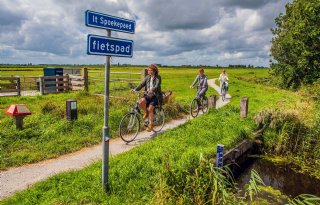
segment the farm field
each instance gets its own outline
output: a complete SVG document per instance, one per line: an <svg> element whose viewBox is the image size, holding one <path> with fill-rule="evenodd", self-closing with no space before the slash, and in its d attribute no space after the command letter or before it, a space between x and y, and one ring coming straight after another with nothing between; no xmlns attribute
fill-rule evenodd
<svg viewBox="0 0 320 205"><path fill-rule="evenodd" d="M228 69L230 84L231 103L224 108L217 110L211 109L210 112L162 135L147 143L128 152L112 158L110 164L110 193L106 196L101 189L101 162L96 163L80 171L61 174L39 183L27 190L17 194L2 203L5 204L19 203L74 204L80 203L89 204L148 204L171 203L177 200L184 204L192 204L192 196L189 192L189 188L195 170L199 170L199 164L202 158L209 160L214 157L216 144L222 143L227 149L246 138L250 139L256 128L254 120L257 113L266 110L294 110L300 114L301 119L308 121L316 122L318 113L313 102L298 93L278 89L264 83L269 70L256 70ZM188 89L195 76L197 69L182 69L164 68L160 70L163 81L163 90L170 89L175 93L174 102L178 104L182 111L188 109L188 104L194 95L194 90ZM54 118L64 127L63 132L70 131L68 136L55 135L55 138L62 141L56 143L54 149L58 149L60 144L73 146L74 142L70 138L72 132L75 136L74 140L84 138L82 132L86 133L91 144L99 143L102 123L98 125L93 115L103 119L102 112L97 108L93 109L89 107L87 112L83 112L82 116L91 115L91 117L85 118L85 122L93 127L90 131L80 130L73 125L69 125L62 116ZM103 102L101 97L80 92L74 93L50 95L32 98L53 102L58 107L59 102L64 105L65 99L71 97L79 98L79 107L93 103L96 108ZM128 105L114 101L111 105L111 120L114 124L110 123L112 132L116 134L117 117L126 111ZM239 120L239 103L242 96L249 96L249 118ZM269 131L266 140L270 147L275 146L276 141L273 132ZM220 69L207 69L206 73L211 79L219 75ZM1 125L5 128L3 121L8 127L11 122L7 116L2 115ZM319 164L310 168L316 176L320 176L316 168ZM16 98L4 98L9 100L1 105L5 107ZM240 199L230 194L228 200L238 200ZM34 138L36 144L42 142L44 147L46 140L38 141ZM25 126L32 122L26 119ZM45 117L46 113L41 113L41 119ZM80 143L79 147L90 145ZM27 102L31 99L21 97ZM207 94L216 94L211 90ZM25 142L32 141L26 137ZM52 133L57 130L51 127ZM173 80L175 87L171 89ZM92 136L92 131L95 131L95 136ZM191 181L186 181L189 175ZM93 137L97 140L90 141ZM206 176L202 176L205 181ZM174 193L179 193L175 197ZM93 124L89 123L94 120ZM69 144L65 143L70 140Z"/></svg>
<svg viewBox="0 0 320 205"><path fill-rule="evenodd" d="M45 95L32 97L28 96L18 97L0 97L0 117L1 155L2 157L0 169L4 169L55 157L78 150L82 148L96 144L101 141L101 133L103 122L103 96L93 94L97 92L96 84L94 85L89 85L89 93L83 92L75 92ZM160 73L163 79L162 88L163 91L172 90L174 94L173 99L165 108L168 120L171 118L177 118L189 112L188 107L195 94L195 90L189 88L197 73L197 68L184 69L182 68L161 68ZM112 91L111 87L111 95L116 96L110 100L110 118L109 125L112 138L117 137L118 133L118 124L123 114L127 112L136 99L134 95L129 92L130 89L119 91ZM15 129L15 125L12 118L4 113L10 104L18 104L26 104L33 114L24 119L24 129L20 131ZM72 98L77 99L78 107L78 120L74 122L68 122L66 119L65 101ZM22 74L29 75L41 75L42 68L1 68L6 75L16 74L17 70L28 70ZM245 76L254 78L259 76L263 77L267 75L268 70L241 70ZM112 72L141 72L141 67L135 68L129 68L128 67L111 69ZM216 78L222 69L206 69L207 78ZM231 84L236 83L237 76L242 77L241 71L233 70L229 70L231 78ZM89 68L89 77L91 69L95 71L100 70L103 72L104 68ZM210 88L206 95L216 94L214 90ZM103 84L100 83L101 91L103 91ZM236 89L232 86L231 91Z"/></svg>
<svg viewBox="0 0 320 205"><path fill-rule="evenodd" d="M135 205L320 205L320 0L246 1L173 1L120 1L116 0L96 1L19 1L1 0L0 34L0 205L78 205L82 204Z"/></svg>

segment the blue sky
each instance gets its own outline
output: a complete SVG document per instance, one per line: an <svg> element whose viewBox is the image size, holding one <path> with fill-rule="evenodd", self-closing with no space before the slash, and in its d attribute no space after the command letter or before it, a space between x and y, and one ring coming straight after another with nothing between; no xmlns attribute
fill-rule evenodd
<svg viewBox="0 0 320 205"><path fill-rule="evenodd" d="M148 64L153 63L172 65L219 65L226 66L230 64L242 64L260 66L269 66L271 40L272 36L270 29L275 26L274 21L275 17L285 12L285 5L289 0L178 0L93 0L89 1L79 0L1 0L0 5L0 63L23 63L44 64L48 63L61 64L103 64L106 59L102 56L86 55L86 38L88 34L106 35L106 31L90 27L86 27L84 23L84 11L91 10L137 21L135 34L112 32L112 36L120 38L134 40L134 51L133 58L112 57L112 63Z"/></svg>

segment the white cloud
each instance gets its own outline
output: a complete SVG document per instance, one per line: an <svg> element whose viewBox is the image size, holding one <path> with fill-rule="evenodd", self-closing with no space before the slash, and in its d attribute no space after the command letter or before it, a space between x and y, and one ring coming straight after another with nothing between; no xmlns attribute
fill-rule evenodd
<svg viewBox="0 0 320 205"><path fill-rule="evenodd" d="M220 60L224 60L237 59L241 59L244 55L244 53L242 52L236 52L234 53L224 53L219 57L217 58Z"/></svg>
<svg viewBox="0 0 320 205"><path fill-rule="evenodd" d="M146 64L154 62L171 65L187 64L224 65L235 63L250 64L257 63L268 67L270 42L272 36L270 29L274 24L274 19L280 12L284 12L284 4L290 0L283 1L273 0L203 0L199 1L187 0L176 0L171 2L160 0L133 0L129 1L121 0L93 0L89 1L81 0L71 0L67 1L59 0L1 0L0 5L0 63L104 63L104 59L100 56L86 56L86 35L90 33L100 35L107 35L105 30L86 27L84 23L84 13L86 9L130 19L136 19L136 31L134 35L112 31L112 36L134 40L134 58L113 58L113 62L140 64Z"/></svg>

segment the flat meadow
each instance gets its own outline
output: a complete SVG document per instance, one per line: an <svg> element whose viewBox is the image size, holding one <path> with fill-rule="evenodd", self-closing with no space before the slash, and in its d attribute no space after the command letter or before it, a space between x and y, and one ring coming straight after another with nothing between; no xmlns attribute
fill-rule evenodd
<svg viewBox="0 0 320 205"><path fill-rule="evenodd" d="M90 81L90 73L97 72L104 73L104 68L100 67L89 67L89 92L82 92L84 91L32 96L10 97L0 97L0 141L1 162L0 169L6 169L12 167L56 157L68 153L99 143L101 140L101 133L103 122L103 112L104 102L102 94L103 92L103 82ZM162 77L162 91L173 90L173 98L167 106L166 119L178 118L188 113L188 107L189 103L195 94L195 90L189 88L194 79L197 74L197 68L160 68L160 73ZM113 88L119 85L115 83L110 83L111 88L110 109L110 118L109 122L111 137L113 138L118 136L118 125L121 118L125 112L129 111L130 107L134 103L136 99L135 95L131 94L129 86L119 91ZM12 104L26 104L33 114L24 119L24 130L16 130L15 125L12 118L4 113L11 103ZM43 75L43 68L35 67L27 67L19 68L9 67L7 68L0 68L0 76L38 76ZM66 121L66 115L65 104L67 99L76 99L78 106L78 120L73 122ZM128 72L139 73L144 67L112 67L110 72ZM219 75L220 69L206 69L209 78L214 78ZM209 89L207 95L216 94L213 89ZM118 77L111 74L110 79ZM258 72L267 72L262 70Z"/></svg>
<svg viewBox="0 0 320 205"><path fill-rule="evenodd" d="M253 119L257 113L266 109L280 108L285 109L303 109L302 96L297 93L278 89L265 83L268 76L268 69L227 69L230 80L230 87L229 92L232 97L231 102L226 106L220 109L210 109L209 113L198 117L147 142L143 145L111 158L110 165L110 193L106 195L101 189L101 161L93 164L82 170L60 174L37 184L28 189L5 200L3 204L10 204L14 203L27 204L37 203L50 204L145 204L173 203L176 199L183 204L192 204L194 199L188 194L191 181L195 170L197 170L202 157L209 160L214 158L216 145L220 143L227 149L233 146L243 139L250 139L256 127ZM94 94L95 88L89 87L89 93L81 92L55 94L33 97L17 97L1 98L1 109L5 109L10 103L26 103L35 114L25 119L25 129L21 131L15 131L11 118L1 113L1 132L2 146L6 149L5 162L12 161L2 166L2 169L53 157L80 149L100 142L103 113L103 96ZM196 91L189 88L197 73L197 68L160 68L163 90L172 90L174 94L172 100L165 109L171 111L167 115L172 118L180 117L188 113L188 106ZM135 98L127 89L119 92L114 92L115 98L111 98L110 107L110 125L112 137L117 137L117 126L123 113L127 111ZM64 107L67 98L76 98L78 102L79 119L74 122L66 121ZM245 96L249 98L249 116L244 119L239 119L239 111L240 99ZM205 72L209 79L218 78L221 69L207 68ZM140 72L142 68L115 68L111 71ZM212 89L208 89L207 96L217 93ZM228 200L238 200L230 195Z"/></svg>

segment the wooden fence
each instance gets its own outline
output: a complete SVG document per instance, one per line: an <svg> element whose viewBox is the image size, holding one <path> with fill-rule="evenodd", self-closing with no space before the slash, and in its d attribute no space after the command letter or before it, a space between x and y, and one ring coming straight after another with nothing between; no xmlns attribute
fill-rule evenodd
<svg viewBox="0 0 320 205"><path fill-rule="evenodd" d="M69 74L62 76L43 76L39 77L39 86L40 94L42 95L48 93L56 92L73 91L80 90L84 90L88 91L88 78L86 74L86 76L74 75L67 75Z"/></svg>
<svg viewBox="0 0 320 205"><path fill-rule="evenodd" d="M104 72L96 71L90 71L90 77L88 71L85 67L82 71L82 75L76 75L66 74L62 76L12 76L0 77L0 96L29 95L35 95L60 92L71 91L84 90L89 91L89 86L97 86L103 88L101 85L103 85L105 76ZM146 69L142 69L141 73L125 72L111 72L110 83L113 83L111 87L115 90L122 90L135 87L139 83L142 81L147 73Z"/></svg>
<svg viewBox="0 0 320 205"><path fill-rule="evenodd" d="M126 82L141 81L141 73L123 72L110 72L110 77L111 75L110 82ZM104 82L105 75L104 72L96 71L90 71L90 77L89 81L100 82Z"/></svg>
<svg viewBox="0 0 320 205"><path fill-rule="evenodd" d="M68 74L61 76L27 76L5 77L0 77L0 96L12 96L19 95L17 96L26 95L32 95L52 93L63 92L67 91L84 90L88 91L88 73L87 69L83 69L83 75L68 75Z"/></svg>
<svg viewBox="0 0 320 205"><path fill-rule="evenodd" d="M121 90L131 89L133 88L143 80L146 74L146 69L143 69L140 73L136 72L110 72L110 81L109 79L110 85L110 89L114 91ZM105 72L99 71L90 71L89 78L89 82L90 86L96 86L94 87L104 88L100 86L104 84L105 76Z"/></svg>
<svg viewBox="0 0 320 205"><path fill-rule="evenodd" d="M18 77L0 77L0 94L4 94L5 95L7 93L11 93L13 95L21 95L21 87L20 78Z"/></svg>

